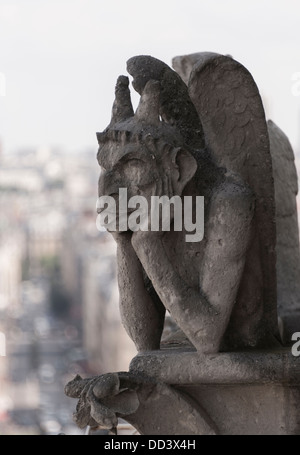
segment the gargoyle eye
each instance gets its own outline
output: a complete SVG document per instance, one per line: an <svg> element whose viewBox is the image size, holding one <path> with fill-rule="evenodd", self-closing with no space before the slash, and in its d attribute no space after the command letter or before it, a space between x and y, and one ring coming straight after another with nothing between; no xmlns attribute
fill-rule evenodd
<svg viewBox="0 0 300 455"><path fill-rule="evenodd" d="M120 161L120 163L125 164L127 164L135 166L140 166L144 164L145 162L141 159L136 157L128 156L124 156Z"/></svg>
<svg viewBox="0 0 300 455"><path fill-rule="evenodd" d="M142 160L135 158L130 158L124 162L126 162L126 163L138 165L142 164L143 162Z"/></svg>

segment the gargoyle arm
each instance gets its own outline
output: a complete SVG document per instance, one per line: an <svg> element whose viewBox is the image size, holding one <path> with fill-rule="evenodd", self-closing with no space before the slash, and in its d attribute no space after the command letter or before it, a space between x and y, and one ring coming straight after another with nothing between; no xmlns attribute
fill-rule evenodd
<svg viewBox="0 0 300 455"><path fill-rule="evenodd" d="M138 351L159 349L160 345L160 340L163 328L165 311L163 305L159 305L152 299L147 290L144 283L143 268L131 244L131 235L127 233L118 236L117 245L118 280L120 299L120 311L123 324L131 339L133 340Z"/></svg>
<svg viewBox="0 0 300 455"><path fill-rule="evenodd" d="M201 268L199 272L199 289L191 288L179 275L170 261L165 251L162 237L155 233L138 231L132 235L132 244L138 256L158 295L178 325L198 350L205 353L217 352L223 335L226 329L236 297L244 266L246 253L251 235L251 228L254 209L254 200L251 190L228 184L228 187L218 192L212 200L207 227L207 243Z"/></svg>

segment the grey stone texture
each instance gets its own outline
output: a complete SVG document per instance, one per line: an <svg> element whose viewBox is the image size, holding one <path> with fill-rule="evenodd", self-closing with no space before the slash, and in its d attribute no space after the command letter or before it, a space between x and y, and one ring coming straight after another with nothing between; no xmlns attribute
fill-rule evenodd
<svg viewBox="0 0 300 455"><path fill-rule="evenodd" d="M151 196L204 196L205 206L204 237L201 242L185 242L186 231L121 231L118 220L116 232L111 232L117 243L118 276L122 322L140 354L132 360L129 373L115 373L84 380L78 377L66 386L66 394L80 399L75 417L80 427L87 424L115 428L118 416L123 416L144 434L298 434L300 418L297 403L299 396L299 362L284 345L289 342L292 331L300 330L299 307L299 238L296 207L297 180L292 149L285 135L271 121L267 124L259 91L249 71L231 57L212 53L200 53L173 59L174 71L164 63L150 56L132 57L127 64L127 70L133 78L133 86L142 97L135 114L131 104L128 77L120 76L117 82L111 122L102 133L97 133L99 148L97 158L102 169L99 181L98 196L108 195L114 197L118 206L118 189L127 188L128 196L143 195L150 204ZM162 339L166 309L177 327L176 333Z"/></svg>
<svg viewBox="0 0 300 455"><path fill-rule="evenodd" d="M273 121L269 120L267 124L267 134L269 138L269 146L272 163L272 175L274 183L276 222L276 266L277 288L277 308L280 321L282 339L284 343L290 342L292 333L300 329L300 262L299 233L296 200L298 189L297 173L294 161L294 153L287 137ZM232 78L232 71L238 70L239 77L246 71L243 67L227 57L212 53L203 52L173 58L172 63L173 67L180 75L186 84L190 86L199 70L211 74L210 65L214 62L220 65L221 79L224 80L224 61L229 64L230 78ZM214 151L219 163L224 165L229 169L236 170L237 161L231 159L231 154L234 147L230 146L231 152L224 154L221 147L220 152L213 146ZM218 116L218 109L205 111L208 118L208 128L214 128L214 123L212 119L212 111ZM260 171L259 158L253 163L254 171L262 181L264 173ZM200 84L205 83L213 90L215 85L202 75ZM237 93L236 89L224 93L225 105L233 92ZM220 125L216 125L215 134L220 134ZM235 125L236 136L243 133ZM229 114L230 122L235 122L234 115ZM202 123L205 123L205 116L199 113ZM247 86L243 80L245 96L247 92ZM241 103L236 111L244 111ZM246 107L244 116L251 113ZM219 109L224 116L224 109L222 105ZM203 90L209 97L209 93L203 85ZM202 109L202 114L207 107L205 103ZM251 170L247 163L246 173ZM216 96L214 95L209 99L216 100ZM259 137L257 129L256 131L257 137ZM211 137L210 131L207 136ZM218 74L215 70L214 76ZM254 169L257 165L258 171ZM257 90L256 95L260 96Z"/></svg>
<svg viewBox="0 0 300 455"><path fill-rule="evenodd" d="M296 197L298 190L298 184L297 173L294 161L294 153L287 137L270 119L268 125L271 153L272 157L276 207L276 252L277 260L276 264L277 274L277 297L278 313L282 321L282 336L284 343L290 342L292 333L299 331L300 327L300 259L299 236Z"/></svg>
<svg viewBox="0 0 300 455"><path fill-rule="evenodd" d="M292 355L289 349L274 350L269 352L263 351L234 352L205 355L194 352L189 352L173 349L144 353L134 358L131 364L130 371L134 374L142 371L144 375L166 384L172 385L179 392L190 397L194 402L195 407L201 406L214 423L215 434L250 435L275 435L286 434L295 435L300 433L300 417L299 410L300 388L300 365L299 358ZM197 434L203 434L199 426Z"/></svg>
<svg viewBox="0 0 300 455"><path fill-rule="evenodd" d="M121 416L134 426L142 434L165 435L179 434L183 435L196 434L204 434L214 435L218 432L215 424L201 407L196 405L189 397L172 387L153 379L144 377L139 374L119 372L121 373L110 373L89 379L83 379L78 375L67 385L65 391L68 396L79 399L74 417L75 422L81 429L89 425L93 428L101 427L114 431L117 425L117 417Z"/></svg>
<svg viewBox="0 0 300 455"><path fill-rule="evenodd" d="M196 64L190 77L189 89L175 72L162 62L147 56L134 57L128 61L128 71L133 77L133 86L142 95L136 114L130 107L128 81L123 75L118 79L112 119L107 129L98 135L99 146L98 159L102 172L99 181L99 195L117 195L119 188L127 188L128 196L143 195L150 202L151 195L205 196L205 236L202 242L188 243L184 241L185 232L139 232L114 233L118 246L120 305L124 325L139 350L158 349L164 320L164 309L168 310L176 323L199 351L208 353L251 346L263 347L277 345L279 339L276 308L275 209L273 178L267 126L259 93L249 72L231 58L207 53L208 60Z"/></svg>

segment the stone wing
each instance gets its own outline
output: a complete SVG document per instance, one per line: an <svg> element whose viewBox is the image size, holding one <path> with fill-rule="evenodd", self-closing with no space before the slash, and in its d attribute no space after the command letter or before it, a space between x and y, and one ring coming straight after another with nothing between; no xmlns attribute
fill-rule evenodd
<svg viewBox="0 0 300 455"><path fill-rule="evenodd" d="M188 84L189 94L198 113L203 129L206 146L218 164L239 175L249 184L256 196L256 202L255 221L257 237L254 241L259 245L260 265L263 277L263 308L266 323L270 332L274 334L278 333L277 320L276 275L276 251L275 203L272 162L267 124L261 98L257 87L251 75L247 69L229 56L211 53L199 53L197 57L189 78Z"/></svg>
<svg viewBox="0 0 300 455"><path fill-rule="evenodd" d="M300 263L299 234L297 214L296 196L298 192L298 188L297 173L294 160L294 154L289 141L285 134L269 119L268 126L272 159L273 171L275 190L276 214L276 233L277 241L276 245L277 263L277 282L278 312L283 324L282 327L283 331L282 336L285 342L290 342L292 333L296 332L299 327L300 312L299 308L300 300Z"/></svg>

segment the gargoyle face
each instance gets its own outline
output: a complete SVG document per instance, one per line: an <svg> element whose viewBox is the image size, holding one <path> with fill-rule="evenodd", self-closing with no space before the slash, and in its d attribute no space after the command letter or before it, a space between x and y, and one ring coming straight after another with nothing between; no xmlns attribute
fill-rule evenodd
<svg viewBox="0 0 300 455"><path fill-rule="evenodd" d="M115 199L114 209L109 209L106 214L111 215L116 210L119 215L119 207L124 205L118 200L121 189L127 190L126 198L129 199L135 196L144 197L147 203L146 207L150 210L152 196L166 196L170 199L174 196L181 196L186 185L193 177L197 168L197 163L193 156L187 149L183 138L179 131L167 122L163 121L159 114L161 87L159 81L149 80L143 90L137 110L133 112L128 85L129 81L127 77L121 75L117 81L111 121L107 128L101 133L96 133L99 145L98 160L102 170L99 180L98 191L98 196L111 197ZM102 203L103 199L97 208L99 213L105 209ZM127 206L122 212L122 217L130 214ZM124 223L119 223L119 227Z"/></svg>
<svg viewBox="0 0 300 455"><path fill-rule="evenodd" d="M155 194L156 183L159 178L159 171L156 160L155 155L150 155L147 149L141 145L129 144L123 148L117 144L112 144L109 152L99 158L99 163L101 167L101 172L98 187L98 196L110 196L117 197L119 193L119 189L123 188L127 189L128 194L128 198L138 195L142 195L148 200L151 196Z"/></svg>
<svg viewBox="0 0 300 455"><path fill-rule="evenodd" d="M124 222L126 218L129 226L129 215L137 208L136 204L127 206L127 201L136 196L143 197L142 203L146 202L146 214L149 218L144 221L149 223L153 196L167 196L168 200L175 196L181 196L186 185L194 176L197 166L196 162L191 153L180 147L172 146L161 140L155 142L149 133L143 141L138 142L134 141L126 144L112 141L105 147L105 153L99 148L98 161L101 167L98 190L99 199L103 196L113 197L115 201L112 209L100 204L98 213L105 209L105 214L114 216L115 228L109 226L113 229L124 231ZM173 220L173 212L170 219Z"/></svg>
<svg viewBox="0 0 300 455"><path fill-rule="evenodd" d="M146 145L140 144L129 144L123 147L119 144L111 144L111 146L105 155L98 156L98 161L101 167L101 171L98 188L98 196L112 196L117 195L120 188L126 188L128 192L128 197L139 195L143 196L148 200L153 195L161 196L165 195L169 197L173 195L181 195L184 188L194 175L197 167L196 161L190 153L183 149L169 146L164 144L165 151L159 150L163 147L158 147L156 153L150 152Z"/></svg>

